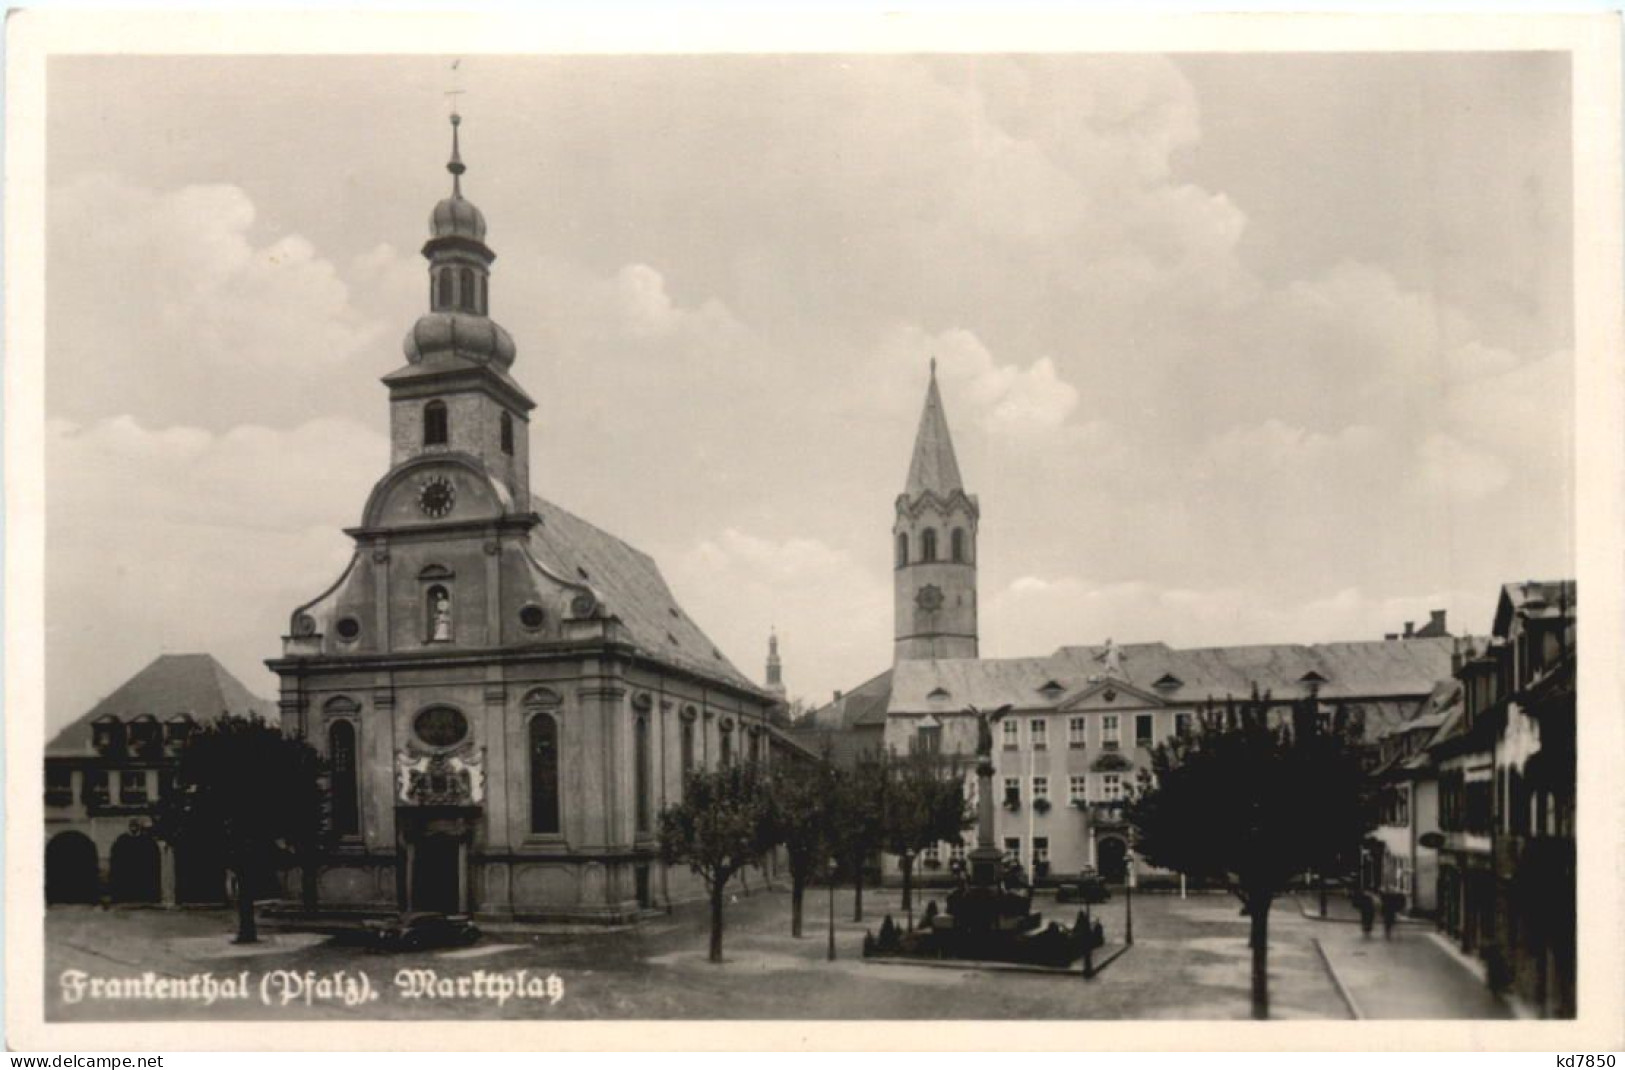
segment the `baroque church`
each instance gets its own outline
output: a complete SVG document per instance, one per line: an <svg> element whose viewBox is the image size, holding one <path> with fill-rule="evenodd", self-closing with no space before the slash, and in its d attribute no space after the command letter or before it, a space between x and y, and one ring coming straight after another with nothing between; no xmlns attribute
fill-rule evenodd
<svg viewBox="0 0 1625 1070"><path fill-rule="evenodd" d="M968 793L977 788L969 759L976 749L976 721L967 707L990 710L1009 705L995 748L996 837L1007 855L1040 881L1094 867L1110 879L1151 870L1135 860L1123 803L1149 773L1152 746L1182 730L1209 699L1249 695L1255 685L1282 705L1310 694L1351 709L1371 741L1414 711L1451 672L1454 643L1438 610L1427 627L1375 641L1174 649L1163 643L1069 645L1037 657L981 658L978 616L979 499L965 490L933 363L907 475L895 505L891 536L894 573L894 640L892 666L814 710L797 726L797 738L846 765L873 753L923 751L963 757ZM962 842L938 844L924 853L917 871L926 881L943 876L974 842L969 831ZM883 876L897 876L895 859L884 859Z"/></svg>
<svg viewBox="0 0 1625 1070"><path fill-rule="evenodd" d="M679 606L651 557L531 491L530 434L535 403L512 374L516 343L490 316L492 252L482 211L463 195L458 116L452 115L451 195L434 206L423 254L428 262L429 308L405 336L403 366L385 376L390 416L391 463L361 508L350 564L321 593L292 612L281 656L267 663L279 677L283 731L307 738L328 760L335 844L321 861L316 886L323 907L460 912L498 917L618 920L703 892L686 867L666 870L656 850L659 810L678 800L688 771L743 761L767 763L773 747L789 745L767 723L777 697L747 680Z"/></svg>

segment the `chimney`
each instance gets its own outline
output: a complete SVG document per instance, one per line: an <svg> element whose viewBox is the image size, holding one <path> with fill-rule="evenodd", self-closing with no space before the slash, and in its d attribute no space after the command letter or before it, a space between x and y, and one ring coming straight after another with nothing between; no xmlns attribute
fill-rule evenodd
<svg viewBox="0 0 1625 1070"><path fill-rule="evenodd" d="M1446 622L1447 610L1430 610L1430 621L1429 628L1436 633L1441 635L1446 634L1447 628Z"/></svg>
<svg viewBox="0 0 1625 1070"><path fill-rule="evenodd" d="M1409 639L1414 637L1414 621L1406 621L1404 627L1403 638Z"/></svg>
<svg viewBox="0 0 1625 1070"><path fill-rule="evenodd" d="M1452 676L1459 676L1461 672L1464 660L1461 639L1454 639L1451 660L1451 672Z"/></svg>
<svg viewBox="0 0 1625 1070"><path fill-rule="evenodd" d="M843 691L837 689L833 693L833 701L838 702L843 698Z"/></svg>
<svg viewBox="0 0 1625 1070"><path fill-rule="evenodd" d="M1388 641L1396 641L1400 638L1398 633L1385 633L1384 639Z"/></svg>

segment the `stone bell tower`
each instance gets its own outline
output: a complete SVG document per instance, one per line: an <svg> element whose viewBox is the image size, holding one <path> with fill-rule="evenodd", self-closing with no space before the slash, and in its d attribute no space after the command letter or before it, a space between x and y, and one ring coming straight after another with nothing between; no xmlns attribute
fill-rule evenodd
<svg viewBox="0 0 1625 1070"><path fill-rule="evenodd" d="M894 528L895 660L943 658L974 658L978 656L977 562L978 502L963 487L936 378L934 358L905 488L897 498Z"/></svg>

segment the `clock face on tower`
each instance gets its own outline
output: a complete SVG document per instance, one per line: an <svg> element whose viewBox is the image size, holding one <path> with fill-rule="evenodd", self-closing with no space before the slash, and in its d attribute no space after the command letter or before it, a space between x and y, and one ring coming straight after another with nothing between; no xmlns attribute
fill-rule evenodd
<svg viewBox="0 0 1625 1070"><path fill-rule="evenodd" d="M433 476L420 483L418 494L418 504L423 513L431 518L443 518L451 512L455 501L455 491L452 483L443 476Z"/></svg>

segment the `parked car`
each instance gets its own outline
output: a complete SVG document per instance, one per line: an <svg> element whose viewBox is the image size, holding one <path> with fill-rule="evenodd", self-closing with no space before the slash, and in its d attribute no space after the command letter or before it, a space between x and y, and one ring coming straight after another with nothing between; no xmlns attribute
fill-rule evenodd
<svg viewBox="0 0 1625 1070"><path fill-rule="evenodd" d="M468 946L478 941L482 933L466 915L451 915L429 912L412 912L390 921L370 921L366 923L371 945L383 950L399 951Z"/></svg>

